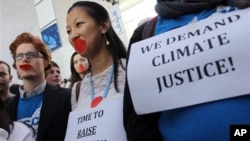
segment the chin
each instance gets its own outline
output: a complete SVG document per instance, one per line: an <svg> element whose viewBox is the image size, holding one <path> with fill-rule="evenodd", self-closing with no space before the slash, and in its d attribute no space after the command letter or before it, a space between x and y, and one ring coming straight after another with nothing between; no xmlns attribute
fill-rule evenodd
<svg viewBox="0 0 250 141"><path fill-rule="evenodd" d="M88 54L86 53L86 49L85 51L80 53L79 51L79 54L83 57L88 58Z"/></svg>
<svg viewBox="0 0 250 141"><path fill-rule="evenodd" d="M38 77L34 75L24 75L20 77L23 79L30 80L32 80L39 78Z"/></svg>

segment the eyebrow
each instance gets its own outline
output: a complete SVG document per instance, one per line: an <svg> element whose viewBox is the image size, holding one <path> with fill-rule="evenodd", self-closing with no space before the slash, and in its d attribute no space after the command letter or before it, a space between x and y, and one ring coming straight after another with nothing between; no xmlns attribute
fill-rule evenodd
<svg viewBox="0 0 250 141"><path fill-rule="evenodd" d="M82 18L84 17L77 17L72 21L75 22L76 22L77 19ZM70 28L68 27L70 26L66 25L66 29Z"/></svg>

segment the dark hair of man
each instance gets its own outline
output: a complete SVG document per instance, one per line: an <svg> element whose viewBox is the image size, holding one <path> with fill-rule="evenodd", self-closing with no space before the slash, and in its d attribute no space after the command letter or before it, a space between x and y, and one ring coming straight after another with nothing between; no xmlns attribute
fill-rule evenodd
<svg viewBox="0 0 250 141"><path fill-rule="evenodd" d="M111 43L110 44L108 47L109 51L111 52L114 64L114 78L115 82L114 84L116 91L120 92L119 91L117 86L118 64L121 64L124 70L125 68L121 62L121 58L126 58L127 54L126 48L125 47L123 43L116 33L112 26L112 24L105 35L106 35L107 40ZM110 21L109 15L106 9L97 3L88 1L79 1L75 3L69 8L68 13L74 8L76 7L80 7L84 10L93 18L97 25L103 25L105 22Z"/></svg>
<svg viewBox="0 0 250 141"><path fill-rule="evenodd" d="M7 66L9 75L11 74L11 70L10 65L5 62L1 60L0 59L0 64L5 64Z"/></svg>

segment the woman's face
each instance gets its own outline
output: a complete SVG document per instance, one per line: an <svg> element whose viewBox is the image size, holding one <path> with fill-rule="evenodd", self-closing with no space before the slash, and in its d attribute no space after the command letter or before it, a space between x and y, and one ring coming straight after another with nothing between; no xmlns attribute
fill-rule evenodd
<svg viewBox="0 0 250 141"><path fill-rule="evenodd" d="M87 58L92 56L99 51L100 47L101 48L104 41L103 36L103 34L105 31L102 25L97 25L94 19L88 14L84 8L78 7L74 7L68 14L66 19L67 27L68 39L70 43L78 53Z"/></svg>
<svg viewBox="0 0 250 141"><path fill-rule="evenodd" d="M82 57L80 54L76 54L73 58L74 69L75 69L78 74L82 74L86 72L89 68L89 64L87 58Z"/></svg>

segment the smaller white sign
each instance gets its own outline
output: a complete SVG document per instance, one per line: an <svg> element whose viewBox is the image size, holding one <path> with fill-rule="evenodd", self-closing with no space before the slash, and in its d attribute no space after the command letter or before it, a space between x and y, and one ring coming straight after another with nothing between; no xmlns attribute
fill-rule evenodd
<svg viewBox="0 0 250 141"><path fill-rule="evenodd" d="M120 100L114 100L107 102L103 102L95 108L91 108L85 109L78 108L77 110L71 112L69 118L67 131L65 141L126 141L126 134L123 125L122 97L122 95Z"/></svg>

